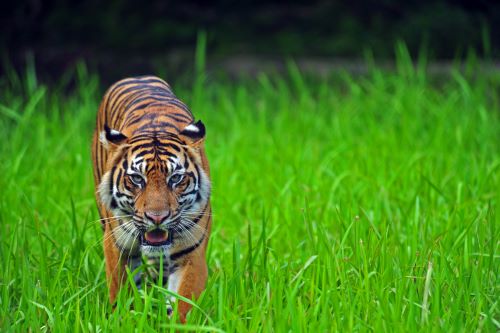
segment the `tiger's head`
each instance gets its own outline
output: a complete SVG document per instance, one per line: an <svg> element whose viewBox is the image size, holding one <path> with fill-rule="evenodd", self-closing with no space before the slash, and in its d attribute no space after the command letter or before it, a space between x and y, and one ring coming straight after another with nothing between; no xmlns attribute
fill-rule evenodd
<svg viewBox="0 0 500 333"><path fill-rule="evenodd" d="M182 233L188 231L197 224L196 217L201 216L209 200L210 184L208 176L203 168L200 152L205 136L205 128L202 121L186 126L179 134L152 132L134 134L129 137L106 126L100 137L100 141L110 153L110 158L98 190L99 198L118 220L118 225L114 227L113 232L117 245L122 251L126 250L130 251L139 248L146 253L161 252L170 243L173 232Z"/></svg>

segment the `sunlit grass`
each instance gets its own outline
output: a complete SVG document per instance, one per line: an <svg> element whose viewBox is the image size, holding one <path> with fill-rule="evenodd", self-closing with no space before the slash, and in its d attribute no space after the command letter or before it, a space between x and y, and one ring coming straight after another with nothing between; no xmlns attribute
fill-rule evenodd
<svg viewBox="0 0 500 333"><path fill-rule="evenodd" d="M291 63L288 76L259 76L256 80L222 81L209 77L197 82L192 89L174 86L176 92L207 125L207 148L212 170L214 224L207 257L210 273L207 289L189 316L187 329L236 332L415 331L499 331L499 238L500 134L499 109L500 76L491 73L486 77L455 73L434 83L422 69L413 69L402 56L394 73L375 69L367 76L353 78L346 74L322 80L303 77ZM88 75L82 65L75 74L78 82L74 91L66 95L61 87L48 87L38 82L32 69L21 77L12 72L2 79L0 95L0 235L0 326L3 331L123 331L148 332L183 329L167 318L162 302L165 291L152 285L142 293L121 293L117 309L113 313L108 302L101 243L102 234L94 201L90 145L97 107L104 88L96 76Z"/></svg>

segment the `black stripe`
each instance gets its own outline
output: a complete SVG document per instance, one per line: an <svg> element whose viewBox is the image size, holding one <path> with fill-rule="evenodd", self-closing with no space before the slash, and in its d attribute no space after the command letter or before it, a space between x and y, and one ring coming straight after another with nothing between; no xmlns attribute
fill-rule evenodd
<svg viewBox="0 0 500 333"><path fill-rule="evenodd" d="M141 103L142 102L147 101L151 101L151 103L156 102L167 102L166 104L171 101L175 101L175 98L171 97L163 97L163 95L158 92L152 91L151 90L153 89L148 89L144 90L145 94L144 95L146 96L140 96L128 105L127 104L126 110L128 110L134 106ZM148 106L139 105L135 110L139 110L144 108ZM148 92L151 94L146 94L146 92Z"/></svg>
<svg viewBox="0 0 500 333"><path fill-rule="evenodd" d="M183 193L182 196L185 196L192 195L198 192L198 191L196 188L191 191Z"/></svg>
<svg viewBox="0 0 500 333"><path fill-rule="evenodd" d="M192 115L191 111L189 109L186 104L185 104L179 100L173 100L169 103L172 104L180 108L191 115Z"/></svg>
<svg viewBox="0 0 500 333"><path fill-rule="evenodd" d="M143 89L140 89L136 86L131 86L133 87L127 88L125 89L118 94L115 98L110 106L111 117L113 118L119 106L121 106L126 100L134 97L134 92L135 94L140 93L148 90ZM120 99L123 95L127 95L122 99L124 100L120 100ZM128 94L131 93L130 95Z"/></svg>
<svg viewBox="0 0 500 333"><path fill-rule="evenodd" d="M142 157L149 154L153 155L157 154L158 149L150 148L152 149L142 151L136 154L135 157L137 158ZM171 157L178 157L175 154L170 152L161 150L159 155L165 155Z"/></svg>
<svg viewBox="0 0 500 333"><path fill-rule="evenodd" d="M123 100L122 100L118 106L117 103L120 97L126 94L131 93L130 97L136 98L148 93L149 92L152 94L159 94L159 89L163 92L169 94L166 96L172 95L172 97L175 97L166 83L160 80L152 79L154 80L132 80L121 83L114 87L111 93L110 98L111 105L108 104L110 108L111 116L114 117L117 107L122 104L127 97ZM152 86L147 83L159 83L165 86L165 87ZM131 84L131 86L119 92L118 91L122 86L126 86Z"/></svg>
<svg viewBox="0 0 500 333"><path fill-rule="evenodd" d="M116 179L116 183L119 184L123 174L123 170L121 169L119 169L118 172ZM119 193L118 190L117 193Z"/></svg>
<svg viewBox="0 0 500 333"><path fill-rule="evenodd" d="M197 174L196 177L192 177L196 179L195 187L198 188L200 187L201 174L199 166L196 164L194 164L196 171Z"/></svg>
<svg viewBox="0 0 500 333"><path fill-rule="evenodd" d="M178 152L182 151L179 149L181 148L176 145L172 144L164 144L165 147L169 147L173 149Z"/></svg>
<svg viewBox="0 0 500 333"><path fill-rule="evenodd" d="M161 152L166 152L168 148L172 148L177 151L179 151L179 149L173 145L168 143L162 143L157 140L155 141L146 141L146 143L140 144L132 147L131 151L134 153L140 150L145 149L156 149L160 151Z"/></svg>
<svg viewBox="0 0 500 333"><path fill-rule="evenodd" d="M181 257L186 255L192 252L200 246L203 242L205 238L205 233L204 233L199 241L195 244L191 246L180 251L170 255L170 260L173 261L174 261L180 258Z"/></svg>
<svg viewBox="0 0 500 333"><path fill-rule="evenodd" d="M158 140L163 141L169 141L174 142L182 146L186 145L177 137L174 134L166 132L159 133L153 130L147 131L149 130L144 130L144 131L136 135L134 133L134 137L130 142L129 140L129 144L134 144L141 141L151 141L153 137L156 137Z"/></svg>
<svg viewBox="0 0 500 333"><path fill-rule="evenodd" d="M133 108L130 105L130 104L126 107L126 111L129 112L134 112L142 110L147 108L151 106L153 105L151 104L157 103L154 101L149 101L142 104L138 105ZM146 99L150 99L148 98L143 98ZM141 119L140 117L139 119Z"/></svg>
<svg viewBox="0 0 500 333"><path fill-rule="evenodd" d="M190 117L184 114L180 113L172 113L172 115L183 118L188 121L191 121L192 119L192 117Z"/></svg>
<svg viewBox="0 0 500 333"><path fill-rule="evenodd" d="M187 121L182 118L176 117L170 114L166 114L165 116L175 121L180 122L190 122L188 121Z"/></svg>
<svg viewBox="0 0 500 333"><path fill-rule="evenodd" d="M121 199L121 198L125 197L130 200L131 198L132 200L132 197L127 195L126 193L118 192L116 192L116 196Z"/></svg>
<svg viewBox="0 0 500 333"><path fill-rule="evenodd" d="M118 205L113 194L114 180L114 175L116 171L117 166L113 166L112 171L111 169L110 180L109 191L110 191L109 195L111 196L110 208L112 209L116 209L118 206Z"/></svg>
<svg viewBox="0 0 500 333"><path fill-rule="evenodd" d="M166 85L168 89L169 88L164 81L158 78L151 77L153 78L145 80L144 80L136 78L131 78L125 79L120 82L115 84L112 89L109 93L110 95L110 99L112 98L118 88L128 85L141 84L154 83L158 83Z"/></svg>
<svg viewBox="0 0 500 333"><path fill-rule="evenodd" d="M110 178L110 182L109 187L110 195L114 194L113 193L114 178L114 174L116 170L117 167L115 166L113 166L111 170Z"/></svg>
<svg viewBox="0 0 500 333"><path fill-rule="evenodd" d="M154 147L153 143L149 141L148 141L145 143L136 145L132 147L131 148L131 152L134 153L135 153L140 150L147 149L153 149Z"/></svg>
<svg viewBox="0 0 500 333"><path fill-rule="evenodd" d="M171 152L167 150L159 149L157 147L156 151L157 150L159 154L158 155L162 156L175 157L179 157L176 154Z"/></svg>
<svg viewBox="0 0 500 333"><path fill-rule="evenodd" d="M191 119L187 119L175 116L163 110L161 110L162 113L157 114L153 114L155 118L156 117L166 117L180 123L190 124L193 121ZM140 110L147 107L164 107L169 106L171 105L159 102L152 102L140 106L132 110L135 112L135 111Z"/></svg>
<svg viewBox="0 0 500 333"><path fill-rule="evenodd" d="M127 126L130 126L142 121L147 121L145 120L153 121L162 117L169 117L168 113L164 115L163 114L151 113L145 113L147 114L142 114L139 116L132 118L127 122ZM145 107L149 106L152 103L146 104L148 103L144 104L146 105ZM132 110L134 111L141 110L139 109L140 108Z"/></svg>
<svg viewBox="0 0 500 333"><path fill-rule="evenodd" d="M136 158L140 158L145 156L146 155L150 154L153 155L154 153L154 148L151 147L151 149L147 149L140 152L135 155ZM148 161L144 158L144 161L142 162L146 162L146 165Z"/></svg>

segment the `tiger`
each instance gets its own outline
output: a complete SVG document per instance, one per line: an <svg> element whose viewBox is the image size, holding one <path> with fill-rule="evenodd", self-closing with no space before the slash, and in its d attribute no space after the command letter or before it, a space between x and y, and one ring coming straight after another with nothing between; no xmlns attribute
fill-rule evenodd
<svg viewBox="0 0 500 333"><path fill-rule="evenodd" d="M117 295L127 276L127 270L134 273L133 280L137 288L141 288L146 275L143 262L157 274L152 277L170 291L188 299L199 297L205 287L208 274L206 259L206 250L210 235L212 219L210 200L211 185L209 165L204 146L206 131L205 126L201 120L196 121L188 107L175 96L169 84L160 78L153 76L137 76L123 79L111 85L102 98L98 111L92 146L92 157L97 206L104 234L103 244L106 273L110 302L115 305ZM180 322L185 323L191 304L179 300L177 307ZM168 317L172 317L174 297L168 297L166 301Z"/></svg>

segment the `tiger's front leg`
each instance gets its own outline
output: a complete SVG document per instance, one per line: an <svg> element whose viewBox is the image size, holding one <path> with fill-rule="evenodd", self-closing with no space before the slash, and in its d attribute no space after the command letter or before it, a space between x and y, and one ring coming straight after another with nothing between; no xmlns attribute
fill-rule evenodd
<svg viewBox="0 0 500 333"><path fill-rule="evenodd" d="M103 245L104 249L105 260L106 270L106 275L109 291L110 302L114 305L116 300L116 297L122 284L124 279L125 267L126 264L122 258L121 259L120 251L116 245L112 234L112 230L111 226L108 222L105 228Z"/></svg>
<svg viewBox="0 0 500 333"><path fill-rule="evenodd" d="M199 297L201 293L205 288L208 272L206 263L204 257L197 253L194 253L192 258L186 260L185 264L169 276L168 283L168 290L174 292L183 297L190 299ZM186 321L186 316L192 306L188 303L179 300L178 305L178 310L180 321L185 324ZM167 312L170 316L172 312L171 305L167 305ZM169 298L172 303L178 300L173 296Z"/></svg>
<svg viewBox="0 0 500 333"><path fill-rule="evenodd" d="M137 288L141 289L142 279L142 274L138 268L142 265L141 255L137 248L138 241L134 239L128 242L133 246L129 249L120 249L117 244L116 240L122 240L126 237L128 239L133 238L123 233L122 227L116 219L112 219L105 224L104 239L104 249L106 268L106 274L109 290L110 301L114 306L119 290L126 280L127 268L133 273L133 280Z"/></svg>

